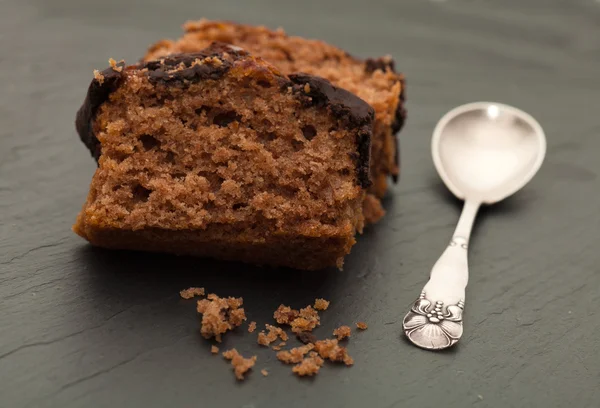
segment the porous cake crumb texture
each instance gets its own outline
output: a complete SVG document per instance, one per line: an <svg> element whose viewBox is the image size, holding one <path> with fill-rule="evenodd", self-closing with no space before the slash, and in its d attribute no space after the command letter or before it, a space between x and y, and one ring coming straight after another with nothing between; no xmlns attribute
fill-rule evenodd
<svg viewBox="0 0 600 408"><path fill-rule="evenodd" d="M266 324L267 332L261 331L258 335L257 341L259 345L267 346L273 342L277 340L278 336L282 341L287 341L288 337L287 333L282 329L278 327L272 325Z"/></svg>
<svg viewBox="0 0 600 408"><path fill-rule="evenodd" d="M291 370L299 376L312 376L317 374L324 363L324 361L315 351L311 351L308 356L304 358L301 362L293 367Z"/></svg>
<svg viewBox="0 0 600 408"><path fill-rule="evenodd" d="M356 323L357 328L361 330L365 330L369 327L368 326L365 322L360 322Z"/></svg>
<svg viewBox="0 0 600 408"><path fill-rule="evenodd" d="M337 337L337 340L341 340L350 337L351 333L351 328L348 326L343 325L333 331L333 335Z"/></svg>
<svg viewBox="0 0 600 408"><path fill-rule="evenodd" d="M314 308L317 310L322 311L326 310L329 307L330 303L330 302L324 299L320 298L319 298L315 300Z"/></svg>
<svg viewBox="0 0 600 408"><path fill-rule="evenodd" d="M299 363L303 359L306 354L314 348L314 345L308 344L309 345L302 346L288 350L281 351L277 353L277 358L281 361L287 364L292 364Z"/></svg>
<svg viewBox="0 0 600 408"><path fill-rule="evenodd" d="M333 362L342 362L347 365L353 365L354 361L348 353L346 348L338 345L338 339L326 339L317 341L314 346L316 352L324 359L328 359Z"/></svg>
<svg viewBox="0 0 600 408"><path fill-rule="evenodd" d="M238 380L244 380L245 373L249 370L255 365L257 359L256 355L249 358L245 358L237 352L239 351L234 348L221 353L226 359L231 360L231 365L233 366L235 375Z"/></svg>
<svg viewBox="0 0 600 408"><path fill-rule="evenodd" d="M202 336L207 339L214 337L216 341L221 342L221 336L228 331L240 326L246 318L244 309L241 307L243 303L243 299L230 297L226 298L221 298L214 294L209 294L207 299L198 300L197 307L197 311L202 314L201 331Z"/></svg>
<svg viewBox="0 0 600 408"><path fill-rule="evenodd" d="M198 287L190 287L190 288L180 291L180 296L184 299L190 299L196 296L204 296L205 292L204 288Z"/></svg>

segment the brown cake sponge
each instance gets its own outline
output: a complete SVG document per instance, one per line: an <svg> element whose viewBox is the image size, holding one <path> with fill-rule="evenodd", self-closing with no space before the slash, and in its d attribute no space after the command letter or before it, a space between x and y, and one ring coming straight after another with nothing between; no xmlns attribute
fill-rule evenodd
<svg viewBox="0 0 600 408"><path fill-rule="evenodd" d="M305 269L318 269L335 265L340 267L364 224L362 206L369 183L370 137L373 131L374 110L362 99L322 78L307 74L285 75L272 65L236 47L214 44L199 52L174 55L126 67L122 62L95 74L84 103L77 115L76 126L81 138L98 162L87 200L74 227L74 231L95 245L110 248L170 252Z"/></svg>

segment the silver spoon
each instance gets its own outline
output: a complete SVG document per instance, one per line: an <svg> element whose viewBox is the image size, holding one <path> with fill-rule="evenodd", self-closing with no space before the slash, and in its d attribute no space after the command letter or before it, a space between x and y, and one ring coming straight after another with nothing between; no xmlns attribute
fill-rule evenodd
<svg viewBox="0 0 600 408"><path fill-rule="evenodd" d="M530 115L514 107L492 102L477 102L457 107L447 113L438 123L433 133L432 146L433 161L440 176L450 191L458 198L464 200L464 207L451 241L432 269L429 280L403 321L403 329L410 341L421 348L436 350L453 346L463 334L463 316L465 293L468 280L467 252L471 230L479 207L483 204L493 204L515 193L531 180L542 164L546 150L546 142L543 130L537 121Z"/></svg>

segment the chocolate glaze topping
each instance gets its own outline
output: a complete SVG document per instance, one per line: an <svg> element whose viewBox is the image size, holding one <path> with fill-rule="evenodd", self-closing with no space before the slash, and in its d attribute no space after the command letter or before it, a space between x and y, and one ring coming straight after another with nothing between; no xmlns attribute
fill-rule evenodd
<svg viewBox="0 0 600 408"><path fill-rule="evenodd" d="M248 56L247 52L225 44L216 42L204 50L196 53L178 54L172 55L162 59L148 62L141 64L140 69L148 68L148 79L153 83L176 84L183 85L208 79L217 80L224 76L230 69L232 65L232 60L237 60L242 58ZM220 62L206 63L196 63L196 61L201 61L213 57L217 58ZM225 53L232 59L224 58Z"/></svg>
<svg viewBox="0 0 600 408"><path fill-rule="evenodd" d="M372 73L377 70L385 71L387 67L393 72L395 72L395 63L393 59L388 57L375 58L377 59L369 58L365 60L365 73Z"/></svg>
<svg viewBox="0 0 600 408"><path fill-rule="evenodd" d="M89 86L86 97L83 104L77 113L75 122L76 128L81 140L90 151L93 157L98 161L100 154L100 144L94 133L93 126L93 121L97 111L101 104L108 100L110 93L114 92L119 86L124 76L124 63L120 62L116 66L122 68L118 71L111 67L101 72L103 80L94 79Z"/></svg>

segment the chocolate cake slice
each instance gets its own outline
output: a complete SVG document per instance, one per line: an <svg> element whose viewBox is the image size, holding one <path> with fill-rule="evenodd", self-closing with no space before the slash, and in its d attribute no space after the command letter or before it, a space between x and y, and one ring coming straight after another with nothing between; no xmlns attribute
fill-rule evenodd
<svg viewBox="0 0 600 408"><path fill-rule="evenodd" d="M209 48L193 53L178 54L130 66L113 63L106 71L96 72L83 105L77 115L76 126L81 138L98 162L87 200L74 226L74 231L95 245L108 248L158 251L308 269L341 266L364 222L362 204L369 184L369 155L374 113L373 108L352 93L333 85L327 80L308 74L283 75L278 69L238 48L214 43Z"/></svg>
<svg viewBox="0 0 600 408"><path fill-rule="evenodd" d="M390 57L362 60L353 57L344 51L321 41L286 35L282 29L273 31L261 26L252 26L226 22L202 20L185 24L183 37L176 41L164 40L157 43L150 48L145 59L150 60L173 53L194 52L204 48L214 41L226 42L241 47L273 64L285 74L304 72L326 78L336 86L350 91L371 105L375 111L375 119L372 142L371 176L373 183L369 190L369 195L365 201L365 216L368 222L376 222L384 213L379 200L386 192L389 175L396 181L399 175L399 165L398 144L395 135L403 125L405 117L404 99L405 95L404 76L394 71L394 62Z"/></svg>

